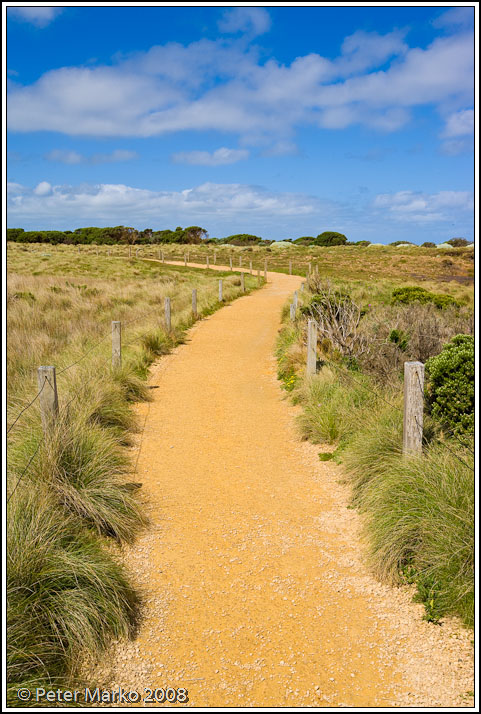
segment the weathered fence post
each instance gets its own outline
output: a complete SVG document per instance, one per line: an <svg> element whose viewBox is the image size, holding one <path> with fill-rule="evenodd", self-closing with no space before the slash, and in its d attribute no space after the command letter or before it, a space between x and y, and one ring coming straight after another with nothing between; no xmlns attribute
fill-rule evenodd
<svg viewBox="0 0 481 714"><path fill-rule="evenodd" d="M216 261L217 253L218 252L214 251L214 257L213 264L216 265Z"/></svg>
<svg viewBox="0 0 481 714"><path fill-rule="evenodd" d="M111 250L109 247L108 252L108 253L109 258L111 254Z"/></svg>
<svg viewBox="0 0 481 714"><path fill-rule="evenodd" d="M112 329L112 368L121 368L121 321L112 321L111 325Z"/></svg>
<svg viewBox="0 0 481 714"><path fill-rule="evenodd" d="M136 252L135 255L136 259L138 258L139 248L136 248Z"/></svg>
<svg viewBox="0 0 481 714"><path fill-rule="evenodd" d="M303 292L305 284L306 283L302 282L300 287L300 291Z"/></svg>
<svg viewBox="0 0 481 714"><path fill-rule="evenodd" d="M244 272L241 272L241 286L242 292L245 292L245 281Z"/></svg>
<svg viewBox="0 0 481 714"><path fill-rule="evenodd" d="M132 247L133 246L129 245L129 258L131 258L132 252Z"/></svg>
<svg viewBox="0 0 481 714"><path fill-rule="evenodd" d="M230 255L229 259L230 269L232 272L233 266L232 259L232 255Z"/></svg>
<svg viewBox="0 0 481 714"><path fill-rule="evenodd" d="M267 283L267 259L265 259L264 264L264 278Z"/></svg>
<svg viewBox="0 0 481 714"><path fill-rule="evenodd" d="M242 267L242 255L240 255L239 258L239 267Z"/></svg>
<svg viewBox="0 0 481 714"><path fill-rule="evenodd" d="M165 323L167 332L171 332L171 298L169 297L165 297Z"/></svg>
<svg viewBox="0 0 481 714"><path fill-rule="evenodd" d="M253 271L252 260L249 261L249 267L250 273L252 276Z"/></svg>
<svg viewBox="0 0 481 714"><path fill-rule="evenodd" d="M222 279L219 280L218 291L218 298L221 303L223 300L223 284Z"/></svg>
<svg viewBox="0 0 481 714"><path fill-rule="evenodd" d="M418 361L404 362L404 407L403 430L403 455L409 455L420 454L422 450L423 426L424 396L424 364Z"/></svg>
<svg viewBox="0 0 481 714"><path fill-rule="evenodd" d="M293 301L294 309L297 310L298 302L298 293L299 292L295 291L293 297Z"/></svg>
<svg viewBox="0 0 481 714"><path fill-rule="evenodd" d="M257 281L258 287L260 286L261 282L261 280L260 269L257 269Z"/></svg>
<svg viewBox="0 0 481 714"><path fill-rule="evenodd" d="M58 399L56 379L56 370L55 366L40 366L37 371L38 377L38 386L41 391L39 398L41 417L44 434L53 426L58 415Z"/></svg>
<svg viewBox="0 0 481 714"><path fill-rule="evenodd" d="M290 319L293 323L295 320L296 309L293 303L291 303L290 308Z"/></svg>
<svg viewBox="0 0 481 714"><path fill-rule="evenodd" d="M187 264L187 257L185 253L184 255L184 265L186 268Z"/></svg>
<svg viewBox="0 0 481 714"><path fill-rule="evenodd" d="M192 313L195 319L196 317L197 319L197 289L193 289L192 292Z"/></svg>
<svg viewBox="0 0 481 714"><path fill-rule="evenodd" d="M208 271L209 267L209 257L207 254L206 259L206 268Z"/></svg>
<svg viewBox="0 0 481 714"><path fill-rule="evenodd" d="M316 373L317 347L317 324L315 320L309 318L308 323L308 331L307 335L308 339L307 346L307 374L311 375Z"/></svg>
<svg viewBox="0 0 481 714"><path fill-rule="evenodd" d="M292 275L292 260L290 260L289 263L289 275Z"/></svg>

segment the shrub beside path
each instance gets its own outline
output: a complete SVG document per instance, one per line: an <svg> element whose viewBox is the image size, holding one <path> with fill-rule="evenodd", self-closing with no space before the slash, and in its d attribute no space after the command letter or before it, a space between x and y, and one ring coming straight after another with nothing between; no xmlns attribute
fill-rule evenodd
<svg viewBox="0 0 481 714"><path fill-rule="evenodd" d="M115 645L106 660L91 670L91 680L106 687L118 686L142 692L145 687L186 687L191 707L294 706L305 707L472 706L472 634L450 619L438 626L422 621L423 607L412 602L412 588L392 588L377 582L363 565L358 513L348 507L349 493L338 465L318 460L319 447L300 441L293 421L297 409L289 404L277 382L274 348L282 304L301 283L300 277L269 273L267 286L232 303L194 326L186 342L152 369L153 402L136 407L145 429L139 442L136 480L143 483L141 495L153 526L124 554L127 564L144 596L144 616L135 642Z"/></svg>

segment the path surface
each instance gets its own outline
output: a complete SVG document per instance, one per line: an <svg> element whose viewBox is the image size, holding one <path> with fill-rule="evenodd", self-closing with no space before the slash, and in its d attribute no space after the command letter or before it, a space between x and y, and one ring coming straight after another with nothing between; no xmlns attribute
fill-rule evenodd
<svg viewBox="0 0 481 714"><path fill-rule="evenodd" d="M295 408L288 403L278 385L273 352L282 304L301 283L300 277L269 273L267 286L230 304L190 330L187 343L159 362L152 372L154 402L137 408L145 426L140 447L136 480L143 482L142 496L153 526L126 555L127 564L145 595L145 617L137 639L128 645L118 645L95 675L104 683L142 691L144 687L186 687L189 692L188 706L209 707L246 706L311 706L468 705L470 700L459 698L470 688L469 635L450 622L440 629L421 620L422 607L411 602L411 591L391 589L374 581L363 567L356 512L347 508L348 494L337 465L318 461L319 447L300 442L294 424Z"/></svg>

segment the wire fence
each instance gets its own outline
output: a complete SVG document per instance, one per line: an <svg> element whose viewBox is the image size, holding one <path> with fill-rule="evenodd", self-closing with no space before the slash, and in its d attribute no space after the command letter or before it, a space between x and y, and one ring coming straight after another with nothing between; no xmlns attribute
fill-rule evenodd
<svg viewBox="0 0 481 714"><path fill-rule="evenodd" d="M40 408L42 416L42 422L46 424L53 419L58 420L76 398L80 398L80 392L76 391L70 400L58 412L58 399L56 377L65 373L80 363L111 336L112 340L112 358L107 357L102 361L102 365L111 359L114 365L114 354L116 349L120 352L115 356L120 358L117 364L121 363L121 349L122 350L145 338L152 333L152 327L136 335L130 340L121 346L115 345L112 327L114 323L112 323L111 330L84 352L80 357L56 373L55 367L47 368L38 368L40 375L40 370L47 369L53 370L53 381L45 374L42 380L42 385L34 397L18 414L7 430L8 435L24 414L40 399ZM8 503L26 474L33 463L47 434L47 430L44 427L44 434L38 440L32 454L17 480L15 486L7 499ZM123 323L118 320L117 325L131 326L144 320L159 311L160 305L153 309L145 312ZM197 306L197 297L198 289L192 289L193 296L192 307L194 319L198 319ZM51 399L42 404L41 398L45 391L48 384ZM163 325L169 333L171 329L170 318L170 297L166 297L165 302L169 304L169 316L168 323ZM219 294L221 302L224 301L222 289L222 280L219 280ZM242 292L245 292L245 284L242 280ZM75 388L70 386L71 390Z"/></svg>

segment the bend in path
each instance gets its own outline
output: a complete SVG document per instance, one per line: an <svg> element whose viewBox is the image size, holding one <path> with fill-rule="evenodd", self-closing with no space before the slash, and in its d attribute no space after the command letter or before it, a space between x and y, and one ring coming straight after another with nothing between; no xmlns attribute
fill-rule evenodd
<svg viewBox="0 0 481 714"><path fill-rule="evenodd" d="M241 298L194 326L186 343L153 368L154 401L138 408L145 421L136 479L143 483L142 495L153 526L127 554L128 564L145 594L145 617L136 642L116 648L112 668L106 667L103 675L110 683L140 691L145 687L186 687L189 691L188 706L211 707L248 706L324 706L459 705L459 691L469 687L469 670L452 667L439 671L439 651L447 663L451 644L433 634L433 626L421 621L422 607L410 603L410 593L382 586L369 576L361 562L356 512L347 509L347 489L339 484L339 467L318 461L316 446L299 441L293 419L296 410L285 400L277 382L273 351L283 303L302 281L299 277L269 272L267 287ZM469 643L454 625L451 631L460 637L457 654L469 655Z"/></svg>

